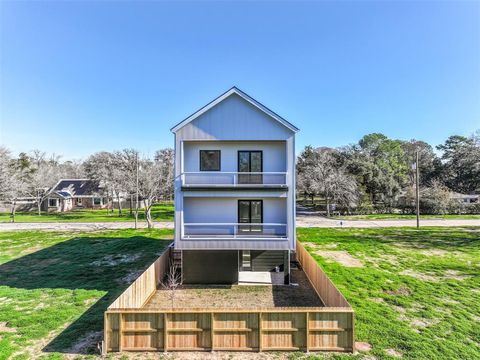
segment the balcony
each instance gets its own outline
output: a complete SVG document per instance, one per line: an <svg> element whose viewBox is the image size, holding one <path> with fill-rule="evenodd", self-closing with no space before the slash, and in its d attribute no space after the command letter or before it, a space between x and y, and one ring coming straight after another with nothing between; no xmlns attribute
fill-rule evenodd
<svg viewBox="0 0 480 360"><path fill-rule="evenodd" d="M284 190L288 189L287 182L287 172L216 172L204 171L202 172L185 172L181 174L181 178L182 190L210 190L214 189L221 190L241 189L260 190L270 189L273 190Z"/></svg>
<svg viewBox="0 0 480 360"><path fill-rule="evenodd" d="M287 224L277 223L184 223L183 230L182 239L210 239L214 240L231 239L241 239L246 240L259 239L263 240L268 239L283 240L287 240Z"/></svg>

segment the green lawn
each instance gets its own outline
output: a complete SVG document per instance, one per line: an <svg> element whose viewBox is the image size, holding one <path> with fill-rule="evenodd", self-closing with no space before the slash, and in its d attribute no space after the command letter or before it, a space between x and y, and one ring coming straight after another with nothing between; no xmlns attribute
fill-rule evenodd
<svg viewBox="0 0 480 360"><path fill-rule="evenodd" d="M356 340L369 343L373 349L369 352L355 355L341 354L271 354L272 359L320 358L339 359L395 359L399 353L405 359L480 359L480 228L425 228L419 231L411 228L379 229L300 229L297 235L352 305L356 313ZM168 244L173 234L172 230L113 230L100 232L52 232L32 231L0 232L0 327L0 359L30 359L43 355L42 359L63 359L66 353L82 354L95 351L91 346L102 338L103 311L128 285L141 270L146 268ZM330 258L351 260L356 267L348 267ZM161 358L162 354L152 354L149 358ZM318 256L320 250L326 257ZM115 358L123 356L112 354Z"/></svg>
<svg viewBox="0 0 480 360"><path fill-rule="evenodd" d="M394 359L400 354L406 359L480 359L480 228L426 228L419 231L411 228L381 229L298 229L298 236L356 311L356 340L369 343L373 349L364 355L377 359ZM338 259L357 260L357 267L348 267L352 262L339 263ZM319 256L322 251L325 257Z"/></svg>
<svg viewBox="0 0 480 360"><path fill-rule="evenodd" d="M341 220L411 220L416 219L416 215L412 214L369 214L367 215L361 215L339 216L335 216L331 218ZM452 214L448 214L444 215L421 215L419 219L480 219L480 214L464 214L460 215Z"/></svg>
<svg viewBox="0 0 480 360"><path fill-rule="evenodd" d="M70 232L50 232L34 231L0 232L0 359L28 359L35 358L43 352L45 357L51 359L63 358L62 353L69 352L75 353L95 351L88 345L100 341L103 324L103 313L108 305L133 281L135 277L151 264L154 260L171 241L173 230L112 230L112 231L80 233ZM3 328L1 322L7 322L7 329Z"/></svg>
<svg viewBox="0 0 480 360"><path fill-rule="evenodd" d="M105 209L99 210L76 210L64 213L43 213L39 216L36 212L21 213L21 212L16 213L15 220L17 222L104 222L127 221L134 221L134 216L129 214L129 209L125 208L121 217L118 214L118 210L114 208L114 212L109 212ZM173 221L174 213L174 208L173 203L167 203L165 204L157 204L152 207L152 216L155 221ZM0 222L10 222L11 218L9 213L0 213ZM139 214L139 220L143 221L145 219L144 212L141 208Z"/></svg>

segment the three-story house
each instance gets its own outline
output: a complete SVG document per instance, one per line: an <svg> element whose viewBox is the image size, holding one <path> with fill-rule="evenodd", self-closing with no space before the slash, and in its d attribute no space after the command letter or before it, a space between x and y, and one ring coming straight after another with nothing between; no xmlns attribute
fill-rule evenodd
<svg viewBox="0 0 480 360"><path fill-rule="evenodd" d="M175 237L174 248L181 260L182 281L186 284L231 284L239 282L239 274L246 272L265 272L270 271L283 272L285 284L289 282L291 252L295 251L295 134L299 129L236 87L229 90L172 128L175 138Z"/></svg>

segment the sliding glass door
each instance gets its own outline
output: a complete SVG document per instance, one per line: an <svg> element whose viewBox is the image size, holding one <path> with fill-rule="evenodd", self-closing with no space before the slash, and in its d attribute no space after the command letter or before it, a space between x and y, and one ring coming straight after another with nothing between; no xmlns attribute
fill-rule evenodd
<svg viewBox="0 0 480 360"><path fill-rule="evenodd" d="M241 173L243 172L248 173L259 173L263 172L263 155L262 151L238 151L238 172ZM262 174L239 174L238 181L239 184L263 184L263 179Z"/></svg>
<svg viewBox="0 0 480 360"><path fill-rule="evenodd" d="M239 225L238 230L239 234L245 234L262 233L262 225L253 225L256 224L262 224L263 220L263 200L238 200L238 224L249 224L247 225Z"/></svg>

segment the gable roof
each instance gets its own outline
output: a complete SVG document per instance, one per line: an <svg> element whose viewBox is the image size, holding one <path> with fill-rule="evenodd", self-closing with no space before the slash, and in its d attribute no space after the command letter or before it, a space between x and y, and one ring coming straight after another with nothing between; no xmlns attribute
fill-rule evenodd
<svg viewBox="0 0 480 360"><path fill-rule="evenodd" d="M67 199L72 198L72 195L67 191L53 191L48 194L49 199L50 198L56 198Z"/></svg>
<svg viewBox="0 0 480 360"><path fill-rule="evenodd" d="M65 197L68 193L71 197L86 196L90 196L95 195L101 191L101 187L99 186L99 182L94 180L88 179L62 179L51 189L50 193L55 193L59 195Z"/></svg>
<svg viewBox="0 0 480 360"><path fill-rule="evenodd" d="M192 121L212 108L225 99L234 94L238 95L243 99L268 115L272 118L277 121L290 130L297 133L299 129L289 122L265 106L242 91L235 86L230 89L203 107L176 125L170 129L175 133L183 127Z"/></svg>

